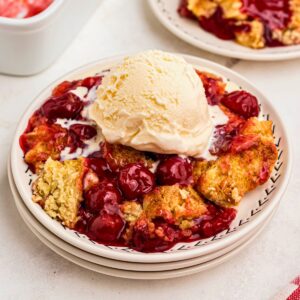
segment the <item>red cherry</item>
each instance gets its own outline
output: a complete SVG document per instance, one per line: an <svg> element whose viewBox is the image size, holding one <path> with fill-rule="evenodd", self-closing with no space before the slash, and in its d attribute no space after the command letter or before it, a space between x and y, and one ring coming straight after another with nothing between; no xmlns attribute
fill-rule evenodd
<svg viewBox="0 0 300 300"><path fill-rule="evenodd" d="M173 156L162 161L159 164L156 171L157 180L160 185L167 185L182 184L187 185L192 182L192 166L190 162L186 159L177 156Z"/></svg>
<svg viewBox="0 0 300 300"><path fill-rule="evenodd" d="M121 170L119 174L119 185L123 193L127 199L134 199L152 191L155 185L155 181L154 174L142 165L133 163L127 165L123 168Z"/></svg>
<svg viewBox="0 0 300 300"><path fill-rule="evenodd" d="M270 167L269 169L268 163L264 162L261 170L259 176L259 183L262 184L266 182L269 178L270 174Z"/></svg>
<svg viewBox="0 0 300 300"><path fill-rule="evenodd" d="M88 231L88 235L91 239L102 242L113 242L117 241L120 237L124 229L125 225L125 223L121 216L117 214L110 214L105 211L102 211L98 216L92 219L89 225Z"/></svg>
<svg viewBox="0 0 300 300"><path fill-rule="evenodd" d="M68 93L68 94L57 97L53 97L46 101L41 108L43 115L50 119L64 118L69 119L74 119L78 116L82 109L83 109L84 105L80 98L75 95L71 93Z"/></svg>
<svg viewBox="0 0 300 300"><path fill-rule="evenodd" d="M78 136L80 140L88 140L96 136L97 132L96 128L92 126L83 124L74 124L70 126L69 131L73 133L77 136Z"/></svg>
<svg viewBox="0 0 300 300"><path fill-rule="evenodd" d="M202 28L207 31L212 33L221 39L227 40L231 40L235 38L235 34L234 31L235 27L233 22L230 22L230 18L229 20L224 18L222 7L218 6L214 13L209 17L207 17L203 16L199 18L199 23Z"/></svg>
<svg viewBox="0 0 300 300"><path fill-rule="evenodd" d="M236 216L236 210L232 208L217 208L215 211L211 209L209 209L210 204L208 207L209 213L209 219L204 221L200 224L200 228L201 236L206 238L217 234L226 229L228 229L231 223L234 219Z"/></svg>
<svg viewBox="0 0 300 300"><path fill-rule="evenodd" d="M94 171L100 179L108 175L110 178L111 172L108 165L108 164L105 159L101 158L86 158L87 163L88 167Z"/></svg>
<svg viewBox="0 0 300 300"><path fill-rule="evenodd" d="M250 118L251 117L257 117L260 111L257 98L251 94L247 92L243 91L234 91L234 92L224 95L222 99L221 98L221 103L228 108L233 112L246 119Z"/></svg>
<svg viewBox="0 0 300 300"><path fill-rule="evenodd" d="M85 233L88 226L89 221L90 221L93 216L93 215L86 211L81 207L80 206L78 213L79 219L76 224L74 229L81 233Z"/></svg>
<svg viewBox="0 0 300 300"><path fill-rule="evenodd" d="M98 185L94 186L87 191L84 196L85 198L86 209L92 213L96 214L99 213L106 203L111 203L113 204L118 203L121 201L121 197L120 193L117 188L114 187L113 184L107 181L103 181L105 182L100 182Z"/></svg>

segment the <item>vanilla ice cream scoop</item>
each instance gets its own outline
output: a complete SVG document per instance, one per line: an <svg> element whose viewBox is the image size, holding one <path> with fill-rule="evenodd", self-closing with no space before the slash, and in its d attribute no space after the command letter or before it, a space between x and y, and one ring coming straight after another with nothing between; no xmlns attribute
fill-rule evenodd
<svg viewBox="0 0 300 300"><path fill-rule="evenodd" d="M192 156L200 155L207 146L213 127L209 114L207 100L202 82L191 65L187 63L182 57L159 51L147 51L125 58L121 63L110 70L103 80L97 91L97 99L91 107L90 115L100 127L106 140L111 143L117 143L132 147L138 150L169 154L180 154Z"/></svg>

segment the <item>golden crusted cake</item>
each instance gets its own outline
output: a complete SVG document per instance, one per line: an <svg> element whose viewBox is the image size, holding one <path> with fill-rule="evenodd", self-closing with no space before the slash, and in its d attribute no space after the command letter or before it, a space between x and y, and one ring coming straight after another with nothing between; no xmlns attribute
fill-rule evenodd
<svg viewBox="0 0 300 300"><path fill-rule="evenodd" d="M66 226L73 229L78 219L78 211L80 203L83 199L83 187L84 163L83 159L69 160L64 162L60 162L51 158L48 158L38 178L33 185L33 201L39 203L44 209L47 214L53 218L59 219Z"/></svg>

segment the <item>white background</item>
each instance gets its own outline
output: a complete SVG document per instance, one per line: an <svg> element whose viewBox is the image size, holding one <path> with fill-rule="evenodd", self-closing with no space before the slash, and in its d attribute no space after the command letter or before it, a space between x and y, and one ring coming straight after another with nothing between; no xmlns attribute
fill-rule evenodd
<svg viewBox="0 0 300 300"><path fill-rule="evenodd" d="M227 299L268 299L294 277L300 273L300 96L300 60L282 62L262 63L239 61L209 54L186 44L164 29L154 17L145 0L105 0L71 45L53 66L44 72L32 77L10 77L0 75L0 299L7 299L138 299ZM206 58L230 67L248 78L269 97L281 114L286 125L293 144L294 160L291 180L280 207L274 218L263 233L245 250L230 261L209 271L183 278L159 281L135 281L108 277L85 270L63 259L44 246L27 228L17 213L8 185L6 170L7 157L15 128L22 113L35 96L48 84L66 72L81 65L104 57L144 49L159 49L190 54Z"/></svg>

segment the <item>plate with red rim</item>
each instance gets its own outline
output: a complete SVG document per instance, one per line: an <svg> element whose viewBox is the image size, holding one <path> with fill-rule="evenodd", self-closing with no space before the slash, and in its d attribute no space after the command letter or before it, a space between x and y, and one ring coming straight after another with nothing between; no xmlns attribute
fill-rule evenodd
<svg viewBox="0 0 300 300"><path fill-rule="evenodd" d="M8 164L8 175L10 187L15 201L16 206L21 216L30 229L34 231L35 234L41 236L46 239L52 244L58 248L74 256L89 262L110 268L133 271L153 272L179 269L189 267L207 262L220 257L234 250L246 242L270 220L277 209L277 206L272 212L263 225L259 224L259 226L254 228L254 229L241 239L225 248L215 252L188 260L184 260L173 262L145 264L119 261L105 258L83 251L65 242L49 231L32 215L23 202L15 186L10 168L10 164Z"/></svg>
<svg viewBox="0 0 300 300"><path fill-rule="evenodd" d="M241 59L259 61L272 61L294 59L300 57L300 45L285 46L279 47L270 47L262 49L253 49L239 45L239 44L233 41L222 40L207 32L200 27L196 21L181 17L177 11L179 4L179 0L148 0L150 6L155 15L162 24L164 26L171 32L179 38L196 47L219 55Z"/></svg>
<svg viewBox="0 0 300 300"><path fill-rule="evenodd" d="M229 229L207 239L186 243L178 243L167 251L156 253L141 253L126 247L107 246L96 243L85 236L63 226L57 221L50 218L39 205L33 202L31 198L31 183L34 177L30 172L23 159L23 153L19 145L19 138L25 129L29 118L32 114L45 100L56 85L65 80L73 80L101 73L120 61L124 56L103 59L75 70L60 78L42 91L25 112L20 121L13 140L11 155L11 166L14 180L17 188L26 206L39 222L54 234L68 243L87 252L107 258L131 262L156 263L190 259L217 251L234 243L246 235L257 226L261 224L279 202L287 185L291 170L291 149L286 131L279 115L266 97L248 81L237 73L215 63L197 57L182 55L188 62L200 70L207 70L221 75L229 81L233 82L258 98L261 105L261 118L272 120L274 124L273 128L275 141L279 153L275 168L270 178L266 183L247 194L239 206L236 218L232 223Z"/></svg>

